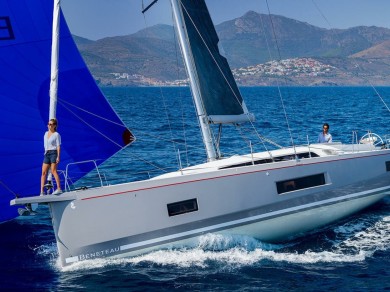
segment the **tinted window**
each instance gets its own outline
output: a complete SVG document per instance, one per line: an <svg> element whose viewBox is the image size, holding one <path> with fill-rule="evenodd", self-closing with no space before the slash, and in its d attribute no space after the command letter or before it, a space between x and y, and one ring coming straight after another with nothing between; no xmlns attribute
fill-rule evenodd
<svg viewBox="0 0 390 292"><path fill-rule="evenodd" d="M390 171L390 161L386 161L386 171Z"/></svg>
<svg viewBox="0 0 390 292"><path fill-rule="evenodd" d="M318 174L304 177L296 178L278 182L276 183L277 187L277 190L278 194L308 188L325 184L325 177L323 173L322 174Z"/></svg>
<svg viewBox="0 0 390 292"><path fill-rule="evenodd" d="M167 205L168 212L169 216L173 216L190 212L198 211L197 199L192 199L190 200L172 203Z"/></svg>
<svg viewBox="0 0 390 292"><path fill-rule="evenodd" d="M240 167L261 164L283 161L294 160L296 156L292 155L285 155L287 156L282 156L274 157L273 160L271 159L254 160L253 164L252 161L243 163L237 164L221 167L218 169L224 169ZM308 153L303 153L297 154L298 159L313 157L319 157L316 153L310 152L311 153L307 152Z"/></svg>

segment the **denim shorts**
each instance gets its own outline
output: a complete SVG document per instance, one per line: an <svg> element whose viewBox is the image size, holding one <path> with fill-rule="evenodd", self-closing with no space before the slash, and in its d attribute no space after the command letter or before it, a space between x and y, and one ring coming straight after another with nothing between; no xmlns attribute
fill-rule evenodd
<svg viewBox="0 0 390 292"><path fill-rule="evenodd" d="M57 158L58 154L57 156L57 150L49 150L45 153L43 163L45 164L49 164L56 163Z"/></svg>

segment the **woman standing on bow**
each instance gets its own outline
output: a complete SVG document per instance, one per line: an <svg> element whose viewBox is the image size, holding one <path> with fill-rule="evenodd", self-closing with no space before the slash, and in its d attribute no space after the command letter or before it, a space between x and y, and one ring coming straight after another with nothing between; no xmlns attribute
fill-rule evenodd
<svg viewBox="0 0 390 292"><path fill-rule="evenodd" d="M57 188L53 193L53 194L57 195L62 193L59 175L58 176L57 170L57 166L60 161L60 153L61 137L57 130L57 120L53 118L49 120L48 125L48 131L45 132L44 139L44 144L45 152L42 167L41 184L41 188L40 195L44 195L44 188L45 182L49 168L50 168L51 172L54 177L56 182Z"/></svg>

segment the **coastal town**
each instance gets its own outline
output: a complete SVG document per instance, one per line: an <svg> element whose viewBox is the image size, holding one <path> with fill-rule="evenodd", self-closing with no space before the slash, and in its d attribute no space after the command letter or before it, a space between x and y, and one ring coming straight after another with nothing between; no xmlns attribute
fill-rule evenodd
<svg viewBox="0 0 390 292"><path fill-rule="evenodd" d="M310 76L314 77L322 75L330 74L336 68L332 66L324 64L314 59L310 58L294 58L278 61L271 61L264 64L257 64L259 65L245 67L232 70L234 76L238 82L243 78L248 75L257 76L277 76L281 77L286 76Z"/></svg>
<svg viewBox="0 0 390 292"><path fill-rule="evenodd" d="M257 80L258 82L261 78L268 77L276 78L289 77L306 78L324 76L330 76L335 73L337 69L330 65L324 64L312 58L292 58L279 61L272 61L265 63L246 67L236 68L232 70L234 77L239 85L247 85ZM188 86L188 79L176 80L158 80L154 78L150 78L139 74L133 74L116 72L110 74L114 80L112 80L112 84L125 84L139 86Z"/></svg>

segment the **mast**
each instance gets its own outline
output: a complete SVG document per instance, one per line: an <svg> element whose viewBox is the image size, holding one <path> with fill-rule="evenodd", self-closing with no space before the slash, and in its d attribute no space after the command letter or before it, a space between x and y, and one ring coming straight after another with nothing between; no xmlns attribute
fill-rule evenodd
<svg viewBox="0 0 390 292"><path fill-rule="evenodd" d="M188 36L184 22L182 9L180 0L171 0L172 9L173 11L174 19L183 56L187 72L189 77L191 90L194 100L199 122L201 129L203 141L205 146L208 159L208 161L212 161L217 159L217 152L214 146L210 127L206 113L203 106L200 87L199 85L196 68L194 64L193 57L188 40Z"/></svg>
<svg viewBox="0 0 390 292"><path fill-rule="evenodd" d="M60 25L60 0L54 0L53 13L52 39L51 58L51 66L50 89L50 102L49 115L49 119L56 118L57 97L58 89L58 83L59 61L58 63L59 57L59 47Z"/></svg>
<svg viewBox="0 0 390 292"><path fill-rule="evenodd" d="M53 7L53 12L52 35L51 60L51 65L50 88L49 93L50 97L49 116L49 120L55 118L56 118L57 101L58 93L58 87L59 65L59 49L60 27L60 0L54 0ZM52 174L50 168L48 172L47 180L49 184L52 180Z"/></svg>

